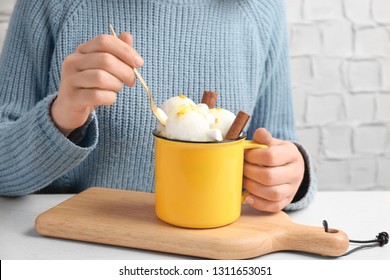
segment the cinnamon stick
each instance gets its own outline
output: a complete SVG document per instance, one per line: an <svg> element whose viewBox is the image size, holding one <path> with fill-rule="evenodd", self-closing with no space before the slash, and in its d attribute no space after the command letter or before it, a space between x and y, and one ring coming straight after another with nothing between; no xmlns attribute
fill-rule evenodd
<svg viewBox="0 0 390 280"><path fill-rule="evenodd" d="M209 109L211 109L215 107L216 102L218 94L217 92L207 91L205 90L203 95L201 103L204 103L208 105Z"/></svg>
<svg viewBox="0 0 390 280"><path fill-rule="evenodd" d="M250 117L250 116L243 111L239 111L236 117L228 131L225 137L226 140L233 140L239 137L244 128L248 121Z"/></svg>

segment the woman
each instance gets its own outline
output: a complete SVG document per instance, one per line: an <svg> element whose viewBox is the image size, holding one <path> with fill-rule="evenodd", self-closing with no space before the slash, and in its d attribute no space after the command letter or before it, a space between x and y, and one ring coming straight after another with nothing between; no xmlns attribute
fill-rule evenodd
<svg viewBox="0 0 390 280"><path fill-rule="evenodd" d="M0 194L14 196L37 192L79 192L91 186L154 192L153 141L151 134L156 125L143 89L135 79L132 67L139 67L158 104L173 96L183 93L198 103L205 89L219 92L217 105L236 113L241 109L251 115L248 137L267 145L269 149L257 149L245 152L244 186L251 193L245 201L256 208L265 211L293 210L305 207L312 198L316 188L308 155L296 141L289 73L287 33L283 0L216 1L212 0L155 0L151 1L131 0L104 1L62 0L19 0L15 7L0 60ZM120 34L119 38L109 35L110 22Z"/></svg>

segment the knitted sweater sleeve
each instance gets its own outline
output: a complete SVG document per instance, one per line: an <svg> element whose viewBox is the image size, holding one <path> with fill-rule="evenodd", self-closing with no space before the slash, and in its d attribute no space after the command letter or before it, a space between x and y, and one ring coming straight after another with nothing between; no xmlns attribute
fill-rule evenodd
<svg viewBox="0 0 390 280"><path fill-rule="evenodd" d="M306 207L313 198L316 191L316 181L309 155L301 144L297 142L293 109L289 67L289 52L287 28L284 4L284 0L260 0L257 8L262 17L258 19L263 27L260 31L263 39L262 45L267 46L265 50L266 59L263 71L258 98L251 120L248 130L248 137L252 137L255 130L259 127L263 127L270 131L273 137L294 142L304 158L305 164L305 172L303 181L297 193L292 202L283 210L295 210Z"/></svg>
<svg viewBox="0 0 390 280"><path fill-rule="evenodd" d="M50 62L59 21L62 14L61 6L54 1L28 0L19 0L15 6L0 59L0 195L14 196L27 194L42 189L80 163L96 147L97 135L97 123L95 114L88 125L86 135L77 145L62 135L54 124L50 116L50 106L56 95L55 86L49 86Z"/></svg>

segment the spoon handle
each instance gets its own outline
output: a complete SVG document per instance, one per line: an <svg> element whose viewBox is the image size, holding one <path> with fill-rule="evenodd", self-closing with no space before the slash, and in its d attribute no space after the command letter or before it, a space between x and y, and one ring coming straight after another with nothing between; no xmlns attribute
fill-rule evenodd
<svg viewBox="0 0 390 280"><path fill-rule="evenodd" d="M163 111L157 107L154 102L150 91L146 83L139 72L137 68L133 67L133 70L135 74L140 81L144 88L149 98L150 104L152 111L155 116L164 127L166 124L166 119L162 116L160 116L164 113L160 111ZM117 37L116 33L112 25L110 23L109 27L111 32L113 36Z"/></svg>

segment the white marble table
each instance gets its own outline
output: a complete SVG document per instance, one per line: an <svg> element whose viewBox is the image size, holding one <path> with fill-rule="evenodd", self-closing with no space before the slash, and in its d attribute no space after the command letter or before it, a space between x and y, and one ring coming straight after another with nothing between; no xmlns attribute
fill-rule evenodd
<svg viewBox="0 0 390 280"><path fill-rule="evenodd" d="M0 259L5 260L36 259L47 260L52 259L63 260L80 259L146 260L161 259L168 260L179 259L186 260L195 258L184 256L141 250L52 238L40 236L34 229L35 218L41 213L72 196L70 195L28 195L20 198L8 198L0 197ZM352 239L362 240L373 239L379 232L384 231L390 232L390 192L319 192L313 202L308 208L288 214L293 222L315 226L322 226L322 221L327 219L329 227L342 230ZM362 250L339 259L353 260L357 259L364 260L390 260L390 243L386 246ZM292 260L327 259L321 256L297 252L277 252L257 258L264 260Z"/></svg>

